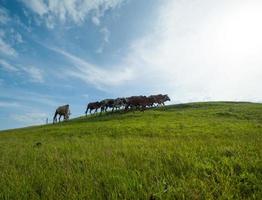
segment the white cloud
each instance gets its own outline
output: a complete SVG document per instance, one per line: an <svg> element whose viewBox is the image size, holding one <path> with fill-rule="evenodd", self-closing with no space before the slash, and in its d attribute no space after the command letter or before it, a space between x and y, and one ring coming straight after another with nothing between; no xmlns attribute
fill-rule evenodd
<svg viewBox="0 0 262 200"><path fill-rule="evenodd" d="M49 28L53 28L55 24L56 19L62 22L71 21L77 24L83 23L87 16L90 15L92 16L91 19L95 25L100 25L100 18L104 15L105 11L118 7L124 0L45 0L47 1L41 0L23 0L24 4L39 16L40 18L44 20L46 24Z"/></svg>
<svg viewBox="0 0 262 200"><path fill-rule="evenodd" d="M100 32L103 36L103 40L101 44L97 50L96 49L96 53L101 53L103 52L106 45L107 44L109 43L110 31L105 27L104 27L100 29Z"/></svg>
<svg viewBox="0 0 262 200"><path fill-rule="evenodd" d="M30 105L30 107L34 104L46 105L44 106L47 107L55 107L60 104L59 103L59 102L64 101L64 97L56 97L48 95L35 93L36 92L28 92L22 91L19 89L15 90L1 89L0 98L3 98L10 99L13 101L23 103L23 105ZM16 95L13 94L15 93Z"/></svg>
<svg viewBox="0 0 262 200"><path fill-rule="evenodd" d="M0 101L0 107L3 107L1 108L6 107L19 107L20 105L20 104L16 102L12 102Z"/></svg>
<svg viewBox="0 0 262 200"><path fill-rule="evenodd" d="M1 24L5 24L10 21L10 18L6 9L0 6L0 22Z"/></svg>
<svg viewBox="0 0 262 200"><path fill-rule="evenodd" d="M33 11L39 15L42 16L48 12L48 9L46 5L43 0L23 0L24 3Z"/></svg>
<svg viewBox="0 0 262 200"><path fill-rule="evenodd" d="M1 67L5 70L11 72L19 73L23 72L28 76L30 77L32 82L34 82L43 83L44 81L43 71L38 68L37 68L33 66L28 66L24 67L24 66L17 67L12 65L6 61L2 59L0 59L0 67Z"/></svg>
<svg viewBox="0 0 262 200"><path fill-rule="evenodd" d="M4 54L8 56L12 56L15 57L19 54L18 53L12 46L12 44L19 44L24 42L22 37L20 33L17 32L12 28L10 32L3 30L0 29L0 53ZM7 42L5 41L9 39L9 42Z"/></svg>
<svg viewBox="0 0 262 200"><path fill-rule="evenodd" d="M22 43L24 42L22 37L20 33L16 32L15 32L13 36L14 39L17 44Z"/></svg>
<svg viewBox="0 0 262 200"><path fill-rule="evenodd" d="M76 77L99 88L121 87L134 92L138 88L145 88L152 93L169 93L176 100L181 101L216 100L262 100L261 83L262 72L261 68L262 60L260 53L262 49L262 30L260 23L262 6L261 1L255 0L246 1L242 0L222 1L208 0L192 0L180 1L171 0L163 1L159 11L159 17L155 21L155 29L146 36L132 42L128 55L117 66L108 68L101 68L60 49L52 49L64 56L73 64L73 69L66 71L67 75ZM110 4L111 1L76 1L41 1L46 7L47 11L39 12L39 16L49 20L52 26L55 17L63 22L72 21L78 24L83 22L89 14L94 24L101 25L100 18L107 9L117 7L122 1L116 0L114 4ZM104 44L109 42L109 32L104 31ZM98 53L103 51L104 45L97 50Z"/></svg>
<svg viewBox="0 0 262 200"><path fill-rule="evenodd" d="M109 41L110 34L109 30L105 27L103 28L99 31L103 34L104 38L104 42L108 43Z"/></svg>
<svg viewBox="0 0 262 200"><path fill-rule="evenodd" d="M11 28L9 32L7 28L9 25L8 21L12 21L11 17L9 16L8 11L4 8L0 6L0 25L1 23L0 32L0 53L10 56L17 56L18 54L14 48L9 44L13 42L11 42L8 40L10 42L6 42L7 39L11 39L15 43L22 43L23 41L22 36L12 28Z"/></svg>
<svg viewBox="0 0 262 200"><path fill-rule="evenodd" d="M155 20L155 30L148 35L132 43L130 52L125 60L126 66L130 66L135 72L137 82L142 83L148 87L153 92L168 92L175 100L184 101L215 100L262 100L262 93L261 89L262 81L262 58L260 54L262 51L262 29L260 25L262 2L254 0L250 1L210 1L205 0L189 1L172 1L170 0L161 6L159 13L159 18Z"/></svg>
<svg viewBox="0 0 262 200"><path fill-rule="evenodd" d="M42 83L44 82L43 71L38 68L37 68L33 66L29 66L25 67L20 68L31 77L31 81L33 82Z"/></svg>
<svg viewBox="0 0 262 200"><path fill-rule="evenodd" d="M82 59L76 56L57 48L48 48L66 57L73 65L73 70L67 70L66 73L68 76L72 76L91 84L95 86L100 89L104 89L113 86L117 86L127 81L132 80L133 76L134 76L133 71L128 68L126 68L116 67L107 69L98 67L98 66L93 65Z"/></svg>
<svg viewBox="0 0 262 200"><path fill-rule="evenodd" d="M0 66L2 66L5 70L13 72L15 72L20 71L18 69L4 60L0 59Z"/></svg>
<svg viewBox="0 0 262 200"><path fill-rule="evenodd" d="M31 113L17 114L12 114L11 113L10 118L16 121L32 125L41 124L45 123L46 118L48 118L48 114L43 112L29 112Z"/></svg>
<svg viewBox="0 0 262 200"><path fill-rule="evenodd" d="M100 24L100 20L97 16L93 16L92 18L92 22L96 25L99 26Z"/></svg>
<svg viewBox="0 0 262 200"><path fill-rule="evenodd" d="M18 54L14 48L13 48L0 37L0 52L3 54L10 56L17 56Z"/></svg>

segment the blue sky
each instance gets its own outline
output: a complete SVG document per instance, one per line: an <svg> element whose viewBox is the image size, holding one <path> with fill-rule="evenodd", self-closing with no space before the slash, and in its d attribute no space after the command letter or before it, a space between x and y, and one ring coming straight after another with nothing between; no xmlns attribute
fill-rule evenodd
<svg viewBox="0 0 262 200"><path fill-rule="evenodd" d="M74 116L83 115L87 102L109 98L145 94L169 93L173 103L194 101L225 100L250 101L262 102L262 58L260 54L262 50L262 40L261 15L262 3L258 0L245 1L241 0L222 1L208 0L83 0L0 0L0 129L4 129L44 123L47 117L51 119L56 107L68 103Z"/></svg>

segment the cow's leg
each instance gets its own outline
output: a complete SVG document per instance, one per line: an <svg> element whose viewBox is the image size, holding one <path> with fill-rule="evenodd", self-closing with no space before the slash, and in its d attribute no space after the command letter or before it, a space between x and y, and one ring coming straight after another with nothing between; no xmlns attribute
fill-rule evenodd
<svg viewBox="0 0 262 200"><path fill-rule="evenodd" d="M62 115L59 115L59 121L60 123L61 117Z"/></svg>

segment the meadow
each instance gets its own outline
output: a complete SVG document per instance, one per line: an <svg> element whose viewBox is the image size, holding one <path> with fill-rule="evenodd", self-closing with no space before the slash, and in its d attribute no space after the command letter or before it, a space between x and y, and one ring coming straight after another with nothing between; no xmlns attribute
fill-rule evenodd
<svg viewBox="0 0 262 200"><path fill-rule="evenodd" d="M0 132L0 199L118 199L239 199L262 199L262 104L239 102L206 102L174 105L143 111L110 113L77 118L61 123L10 130Z"/></svg>

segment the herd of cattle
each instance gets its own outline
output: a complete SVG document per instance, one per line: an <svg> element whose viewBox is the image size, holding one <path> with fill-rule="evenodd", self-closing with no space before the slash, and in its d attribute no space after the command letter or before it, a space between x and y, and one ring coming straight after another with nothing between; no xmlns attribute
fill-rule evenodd
<svg viewBox="0 0 262 200"><path fill-rule="evenodd" d="M170 99L167 95L157 94L159 95L143 96L133 96L125 98L107 99L100 101L92 102L88 104L85 112L86 116L89 111L90 115L94 109L94 113L96 113L100 108L100 112L107 112L109 108L112 111L121 109L130 110L138 109L143 111L147 108L162 105L166 105L164 104L166 101L170 101ZM57 122L57 117L59 114L59 123L62 115L65 121L69 119L70 111L68 103L67 105L61 106L57 108L55 114L53 118L53 123Z"/></svg>

